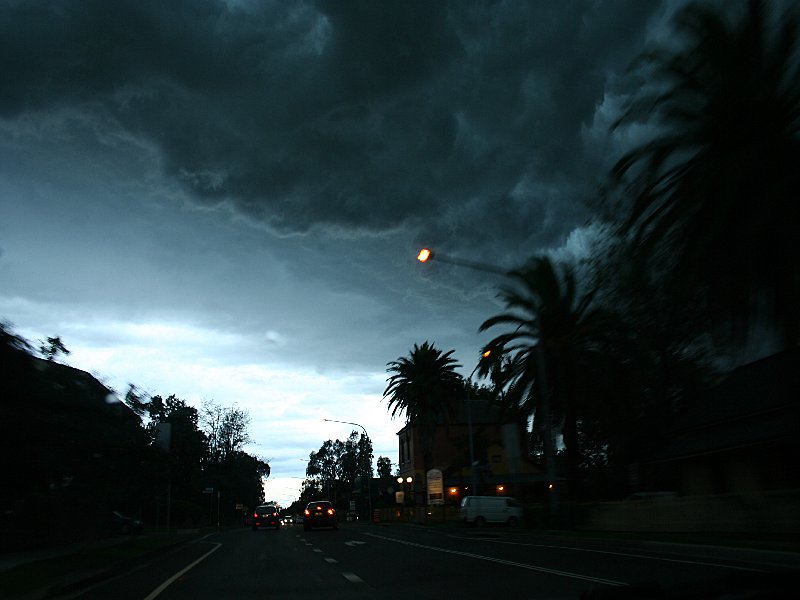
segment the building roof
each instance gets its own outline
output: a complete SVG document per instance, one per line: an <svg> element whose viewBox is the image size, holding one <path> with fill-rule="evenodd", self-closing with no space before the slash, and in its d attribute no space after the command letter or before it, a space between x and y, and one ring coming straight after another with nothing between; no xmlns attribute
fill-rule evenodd
<svg viewBox="0 0 800 600"><path fill-rule="evenodd" d="M494 485L501 484L505 485L531 483L540 483L556 481L567 481L562 477L548 478L545 473L519 473L495 474L488 472L479 474L478 481L484 485ZM444 477L443 486L450 486L471 485L472 481L472 474L452 474Z"/></svg>
<svg viewBox="0 0 800 600"><path fill-rule="evenodd" d="M472 425L498 425L521 422L519 416L511 409L507 409L497 403L485 398L476 397L471 399L469 407L471 414L468 414L466 402L459 404L447 424L450 425L467 425L471 417ZM397 432L398 435L410 427L414 426L413 422L404 424L402 429ZM445 425L443 419L437 419L437 425Z"/></svg>

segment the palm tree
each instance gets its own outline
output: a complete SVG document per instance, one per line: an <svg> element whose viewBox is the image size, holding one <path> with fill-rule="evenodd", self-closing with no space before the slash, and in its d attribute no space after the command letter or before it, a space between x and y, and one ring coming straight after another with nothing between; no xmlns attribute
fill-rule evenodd
<svg viewBox="0 0 800 600"><path fill-rule="evenodd" d="M599 309L591 308L592 293L578 298L576 279L573 270L565 265L559 275L548 257L535 258L525 269L509 273L513 283L500 291L508 311L485 321L480 327L481 332L505 324L512 329L492 339L485 347L492 352L481 363L481 375L493 374L505 388L502 395L506 403L534 416L534 425L541 430L545 441L546 462L552 466L553 437L550 431L550 419L560 422L567 459L568 478L575 481L580 454L577 425L579 416L579 372L582 364L591 360L590 354L599 351L599 334L609 316ZM504 357L501 371L497 371L498 357Z"/></svg>
<svg viewBox="0 0 800 600"><path fill-rule="evenodd" d="M732 24L710 6L691 4L676 15L675 26L688 42L682 50L653 52L643 58L650 80L658 84L656 91L642 94L615 126L644 118L657 126L655 138L624 155L611 172L614 183L624 185L631 205L622 229L629 232L646 267L662 276L662 286L678 300L697 303L716 330L732 334L734 339L745 339L749 328L764 316L781 331L785 347L796 347L800 329L796 301L800 294L800 246L795 241L800 222L798 203L800 193L800 91L795 14L773 25L763 1L751 0L739 21Z"/></svg>
<svg viewBox="0 0 800 600"><path fill-rule="evenodd" d="M394 373L387 379L388 385L382 397L388 398L388 407L393 418L398 414L405 413L406 423L414 423L419 427L422 446L425 471L430 470L432 459L432 444L436 424L447 421L452 415L456 405L464 396L463 378L454 370L461 367L451 356L454 351L442 352L427 341L420 346L415 344L408 357L401 357L387 364L387 372Z"/></svg>

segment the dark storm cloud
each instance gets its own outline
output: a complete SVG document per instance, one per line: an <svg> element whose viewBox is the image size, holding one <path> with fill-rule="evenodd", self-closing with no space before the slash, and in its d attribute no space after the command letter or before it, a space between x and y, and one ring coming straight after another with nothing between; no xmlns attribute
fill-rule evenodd
<svg viewBox="0 0 800 600"><path fill-rule="evenodd" d="M413 2L227 3L209 0L133 1L78 0L61 2L9 2L0 9L0 115L6 119L62 108L94 114L160 149L163 168L204 203L228 201L281 233L304 232L316 226L378 232L405 226L415 228L421 241L486 244L502 238L542 246L558 242L586 214L584 204L601 172L584 154L581 133L602 101L609 75L621 72L642 49L647 20L657 5L650 2Z"/></svg>

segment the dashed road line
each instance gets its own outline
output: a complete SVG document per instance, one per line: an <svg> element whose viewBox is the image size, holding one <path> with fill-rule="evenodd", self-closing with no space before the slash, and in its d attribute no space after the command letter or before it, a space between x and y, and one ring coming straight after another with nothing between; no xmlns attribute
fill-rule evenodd
<svg viewBox="0 0 800 600"><path fill-rule="evenodd" d="M342 572L342 576L346 579L352 583L364 583L364 580L354 573L350 572ZM331 557L322 557L326 562L332 564L338 564L337 560ZM316 548L312 548L313 552L322 554L323 550ZM353 546L366 543L367 542L358 542L354 543L347 544ZM312 544L308 542L304 542L306 546L312 546ZM296 536L299 538L302 540L301 536ZM152 600L148 598L144 600Z"/></svg>

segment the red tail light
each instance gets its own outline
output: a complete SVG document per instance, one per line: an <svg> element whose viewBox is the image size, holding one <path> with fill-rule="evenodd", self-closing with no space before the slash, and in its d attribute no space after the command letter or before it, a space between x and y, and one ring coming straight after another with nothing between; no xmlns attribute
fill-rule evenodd
<svg viewBox="0 0 800 600"><path fill-rule="evenodd" d="M332 509L328 509L327 513L330 515L333 515L334 514L334 510Z"/></svg>
<svg viewBox="0 0 800 600"><path fill-rule="evenodd" d="M253 516L253 518L258 518L258 513L254 513Z"/></svg>
<svg viewBox="0 0 800 600"><path fill-rule="evenodd" d="M304 512L305 515L308 516L310 515L310 511L307 509L305 509Z"/></svg>

